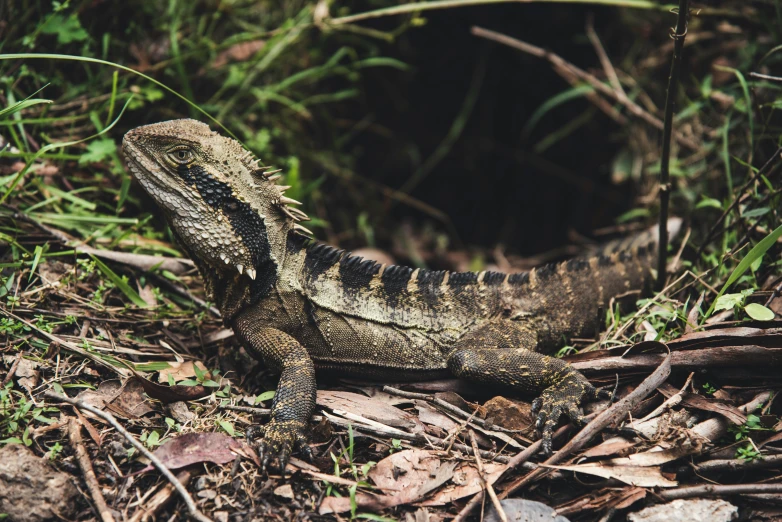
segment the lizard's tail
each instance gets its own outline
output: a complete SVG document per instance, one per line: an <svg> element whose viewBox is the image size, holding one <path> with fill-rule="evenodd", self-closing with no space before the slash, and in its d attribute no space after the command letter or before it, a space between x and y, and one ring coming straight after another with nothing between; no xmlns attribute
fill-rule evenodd
<svg viewBox="0 0 782 522"><path fill-rule="evenodd" d="M538 323L538 340L543 350L560 345L562 337L581 337L591 335L594 331L599 310L605 310L614 298L623 303L628 299L634 300L650 288L652 271L656 264L658 235L656 227L640 233L607 243L587 254L558 265L549 265L532 270L529 277L529 288L519 291L520 302L532 302L531 309L546 320ZM668 223L669 237L674 237L681 227L682 219L670 219ZM529 299L530 293L535 299Z"/></svg>

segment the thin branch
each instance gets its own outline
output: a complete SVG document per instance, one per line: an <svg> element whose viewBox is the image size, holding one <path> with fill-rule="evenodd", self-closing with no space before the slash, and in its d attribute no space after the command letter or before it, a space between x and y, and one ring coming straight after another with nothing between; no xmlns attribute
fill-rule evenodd
<svg viewBox="0 0 782 522"><path fill-rule="evenodd" d="M589 16L586 27L586 34L595 49L604 71L617 96L627 98L626 94L620 82L617 74L594 28L593 20L594 16Z"/></svg>
<svg viewBox="0 0 782 522"><path fill-rule="evenodd" d="M435 0L433 1L412 3L394 6L337 18L327 19L323 22L333 26L354 23L360 21L388 16L415 13L423 11L493 4L510 3L530 3L534 1L554 3L604 5L618 7L659 10L660 11L669 9L666 5L651 1L641 0ZM701 15L713 15L746 18L741 12L728 9L712 8L702 8Z"/></svg>
<svg viewBox="0 0 782 522"><path fill-rule="evenodd" d="M44 396L57 401L64 402L83 410L88 411L101 418L110 424L122 435L142 454L158 469L175 488L185 503L191 516L200 522L212 522L211 519L201 513L190 495L181 483L159 458L149 451L110 414L83 402L72 398L60 395L50 391L46 391Z"/></svg>
<svg viewBox="0 0 782 522"><path fill-rule="evenodd" d="M726 485L709 485L685 487L667 490L658 492L657 495L664 500L668 500L708 496L718 496L742 494L769 493L782 493L782 484L777 483L775 484L748 484Z"/></svg>
<svg viewBox="0 0 782 522"><path fill-rule="evenodd" d="M483 488L488 494L494 506L498 516L502 522L508 522L508 519L492 485L487 479L481 459L479 455L479 451L474 433L471 429L469 433L471 445L478 470L479 478Z"/></svg>
<svg viewBox="0 0 782 522"><path fill-rule="evenodd" d="M674 50L666 96L661 158L660 183L660 206L658 246L657 279L655 288L658 292L664 287L667 275L667 259L668 237L667 225L671 186L669 181L672 127L676 92L678 85L681 68L682 52L687 31L687 20L689 12L688 0L679 0L679 7L677 23L673 36L674 42Z"/></svg>
<svg viewBox="0 0 782 522"><path fill-rule="evenodd" d="M86 484L92 498L102 521L105 522L114 522L114 518L106 503L83 440L81 433L82 424L77 418L71 417L68 422L68 431L69 439L74 450Z"/></svg>

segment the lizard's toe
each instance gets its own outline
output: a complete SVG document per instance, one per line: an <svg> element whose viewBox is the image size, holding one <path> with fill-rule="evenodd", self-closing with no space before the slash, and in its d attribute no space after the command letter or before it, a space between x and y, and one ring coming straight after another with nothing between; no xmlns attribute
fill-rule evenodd
<svg viewBox="0 0 782 522"><path fill-rule="evenodd" d="M304 434L305 424L299 421L292 420L286 421L277 421L273 419L263 427L263 437L258 443L258 450L262 471L266 470L275 455L279 464L280 471L283 475L293 449L297 447L302 449L306 458L311 458L311 451L306 443L306 438Z"/></svg>
<svg viewBox="0 0 782 522"><path fill-rule="evenodd" d="M566 375L556 384L544 390L540 397L535 400L532 405L533 414L537 413L536 428L542 438L542 451L546 454L550 454L553 433L563 414L577 425L584 425L584 419L579 407L583 399L594 399L599 391L577 372L573 372Z"/></svg>

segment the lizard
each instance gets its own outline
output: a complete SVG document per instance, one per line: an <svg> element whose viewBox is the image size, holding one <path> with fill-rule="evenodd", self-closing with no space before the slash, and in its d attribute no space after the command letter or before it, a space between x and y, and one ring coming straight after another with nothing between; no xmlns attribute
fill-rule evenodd
<svg viewBox="0 0 782 522"><path fill-rule="evenodd" d="M553 354L569 338L595 334L600 309L611 299L646 287L656 259L656 240L640 234L611 243L595 255L543 266L524 273L478 272L453 272L380 264L317 241L301 223L309 219L298 202L286 196L279 171L265 166L237 141L211 130L207 124L187 118L145 125L128 131L123 138L123 152L130 172L161 209L172 231L203 277L206 293L247 351L280 375L267 424L247 431L257 446L263 470L276 458L282 471L294 450L311 459L306 433L316 400L316 373L329 372L379 381L426 380L449 375L519 393L537 394L532 406L544 453L550 453L553 430L563 416L582 424L581 403L611 396Z"/></svg>

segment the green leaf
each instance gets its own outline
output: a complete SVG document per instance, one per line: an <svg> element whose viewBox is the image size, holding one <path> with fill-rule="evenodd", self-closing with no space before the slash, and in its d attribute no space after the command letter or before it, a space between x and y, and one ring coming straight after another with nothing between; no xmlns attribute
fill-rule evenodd
<svg viewBox="0 0 782 522"><path fill-rule="evenodd" d="M50 17L43 25L40 30L43 34L57 35L57 41L61 44L67 44L76 41L84 41L89 37L88 33L82 27L76 14L74 13L67 17L61 14L56 14Z"/></svg>
<svg viewBox="0 0 782 522"><path fill-rule="evenodd" d="M703 196L701 201L696 204L695 208L698 209L707 207L722 210L723 206L720 201L716 199Z"/></svg>
<svg viewBox="0 0 782 522"><path fill-rule="evenodd" d="M200 382L204 381L206 376L206 372L199 367L198 364L193 364L193 369L197 379Z"/></svg>
<svg viewBox="0 0 782 522"><path fill-rule="evenodd" d="M262 393L256 397L255 402L254 400L254 405L270 400L274 397L275 393L275 390L271 390Z"/></svg>
<svg viewBox="0 0 782 522"><path fill-rule="evenodd" d="M738 293L725 294L717 298L714 305L713 304L714 311L729 310L733 309L736 306L742 306L747 296L753 293L753 290L749 289Z"/></svg>
<svg viewBox="0 0 782 522"><path fill-rule="evenodd" d="M42 253L43 253L43 249L40 245L36 245L34 253L34 257L30 271L30 274L27 282L31 281L37 267L40 261Z"/></svg>
<svg viewBox="0 0 782 522"><path fill-rule="evenodd" d="M103 138L105 139L95 140L89 143L87 147L86 152L82 154L79 160L79 164L82 165L93 163L97 163L111 158L117 151L116 143L111 139Z"/></svg>
<svg viewBox="0 0 782 522"><path fill-rule="evenodd" d="M753 319L760 321L769 321L774 319L775 315L773 311L766 307L760 304L754 303L749 303L744 309L747 314Z"/></svg>
<svg viewBox="0 0 782 522"><path fill-rule="evenodd" d="M742 214L742 217L746 218L750 218L759 217L766 214L771 210L767 207L762 207L747 211Z"/></svg>
<svg viewBox="0 0 782 522"><path fill-rule="evenodd" d="M217 422L219 423L219 424L226 433L233 437L235 434L234 428L232 424L226 421L221 420Z"/></svg>
<svg viewBox="0 0 782 522"><path fill-rule="evenodd" d="M159 440L160 434L156 431L152 431L148 436L146 440L146 443L147 447L151 448L156 446L159 445Z"/></svg>
<svg viewBox="0 0 782 522"><path fill-rule="evenodd" d="M764 255L779 238L782 234L782 226L779 226L753 247L747 254L733 271L719 293L717 299L737 280L749 269L751 264L758 258ZM708 317L712 314L716 301L716 299L709 310L704 317Z"/></svg>

